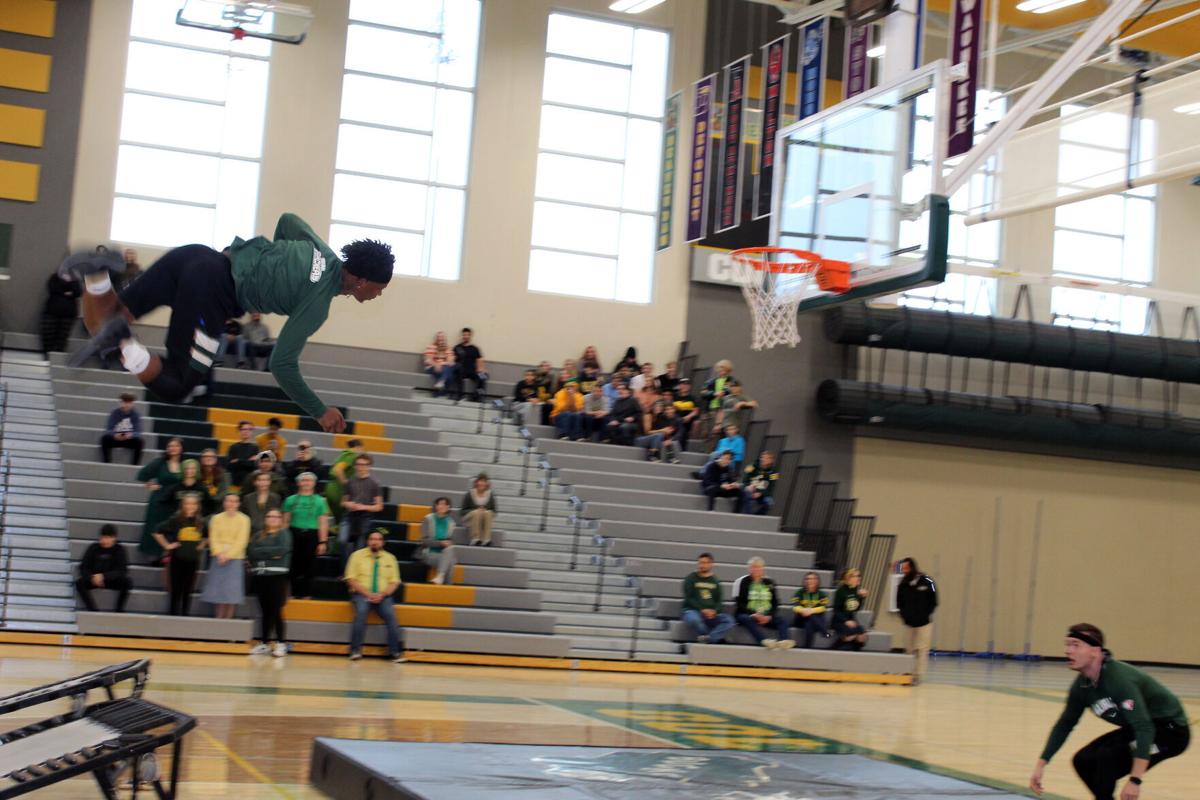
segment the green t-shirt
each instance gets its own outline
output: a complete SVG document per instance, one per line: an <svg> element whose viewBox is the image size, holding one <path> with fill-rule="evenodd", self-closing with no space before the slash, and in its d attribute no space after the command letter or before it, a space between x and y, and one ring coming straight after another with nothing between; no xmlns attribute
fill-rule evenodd
<svg viewBox="0 0 1200 800"><path fill-rule="evenodd" d="M714 396L710 403L710 409L715 411L722 407L723 398L715 397L716 394L724 390L725 385L729 378L727 377L719 377L714 380L713 389Z"/></svg>
<svg viewBox="0 0 1200 800"><path fill-rule="evenodd" d="M749 586L747 606L751 612L759 614L773 614L774 608L772 593L770 587L761 581L755 581Z"/></svg>
<svg viewBox="0 0 1200 800"><path fill-rule="evenodd" d="M282 511L286 514L292 514L290 527L295 530L315 530L319 528L319 517L331 514L329 506L325 498L319 495L303 495L297 494L288 497L283 504Z"/></svg>
<svg viewBox="0 0 1200 800"><path fill-rule="evenodd" d="M282 215L277 224L273 241L261 236L246 241L237 237L230 246L232 272L239 304L246 311L279 314L289 316L276 341L270 362L270 368L278 383L288 396L314 418L321 416L327 408L304 381L299 368L299 358L309 337L321 327L327 318L332 300L341 293L343 264L326 243L298 216L288 213Z"/></svg>

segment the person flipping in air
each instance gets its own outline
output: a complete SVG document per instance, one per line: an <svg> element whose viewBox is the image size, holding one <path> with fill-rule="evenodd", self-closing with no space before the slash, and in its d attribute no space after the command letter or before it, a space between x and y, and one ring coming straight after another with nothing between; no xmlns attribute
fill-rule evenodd
<svg viewBox="0 0 1200 800"><path fill-rule="evenodd" d="M223 253L202 245L186 245L167 252L138 279L117 295L111 276L125 267L104 249L73 255L62 264L60 274L84 280L84 322L93 338L69 363L77 367L92 357L118 352L126 369L163 400L175 402L185 399L204 379L211 368L225 321L252 312L288 315L270 360L270 369L282 390L328 432L342 433L346 425L339 409L324 404L308 386L299 370L299 357L309 337L325 323L333 297L347 294L362 303L379 297L392 277L394 257L388 244L363 239L344 246L340 259L300 217L287 212L280 217L272 241L260 236L247 241L237 237ZM173 309L166 336L166 359L153 354L132 334L129 323L165 304Z"/></svg>
<svg viewBox="0 0 1200 800"><path fill-rule="evenodd" d="M1079 624L1071 627L1066 634L1065 652L1069 668L1079 674L1070 688L1065 709L1052 730L1028 785L1037 796L1042 795L1044 767L1064 743L1085 709L1090 707L1098 717L1119 727L1088 744L1074 756L1073 766L1093 798L1111 800L1120 777L1130 775L1120 794L1121 800L1137 800L1146 771L1162 761L1179 755L1187 749L1190 739L1190 729L1183 707L1173 694L1145 672L1113 658L1105 648L1103 632L1091 624Z"/></svg>

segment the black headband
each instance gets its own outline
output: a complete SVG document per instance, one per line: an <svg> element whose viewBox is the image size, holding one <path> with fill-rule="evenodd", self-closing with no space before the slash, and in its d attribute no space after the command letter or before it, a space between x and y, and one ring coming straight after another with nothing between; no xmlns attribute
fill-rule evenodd
<svg viewBox="0 0 1200 800"><path fill-rule="evenodd" d="M1103 647L1103 645L1095 638L1088 633L1072 630L1067 633L1067 638L1073 638L1094 647Z"/></svg>

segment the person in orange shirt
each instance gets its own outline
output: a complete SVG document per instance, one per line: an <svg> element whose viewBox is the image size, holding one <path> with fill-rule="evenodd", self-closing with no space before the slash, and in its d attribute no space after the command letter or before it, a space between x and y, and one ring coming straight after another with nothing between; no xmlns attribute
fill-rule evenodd
<svg viewBox="0 0 1200 800"><path fill-rule="evenodd" d="M573 379L567 381L562 388L555 395L551 419L557 430L560 439L570 439L575 440L583 437L584 405L584 397L579 391L578 382Z"/></svg>
<svg viewBox="0 0 1200 800"><path fill-rule="evenodd" d="M283 426L282 421L277 418L269 418L268 423L268 430L256 437L256 442L260 452L269 450L273 450L276 460L281 463L285 461L287 440L279 433ZM269 444L273 441L277 444L273 449Z"/></svg>

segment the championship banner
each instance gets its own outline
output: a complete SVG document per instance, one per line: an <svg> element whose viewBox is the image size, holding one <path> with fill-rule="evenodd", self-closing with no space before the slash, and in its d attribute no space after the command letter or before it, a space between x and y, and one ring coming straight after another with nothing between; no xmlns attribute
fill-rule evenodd
<svg viewBox="0 0 1200 800"><path fill-rule="evenodd" d="M741 179L743 164L743 149L742 144L746 90L746 80L749 72L750 56L748 55L724 67L724 94L725 122L721 153L721 169L718 186L719 210L716 232L718 233L734 228L739 224L742 201Z"/></svg>
<svg viewBox="0 0 1200 800"><path fill-rule="evenodd" d="M780 123L786 92L789 34L763 46L763 87L762 91L763 105L758 167L755 183L753 219L758 219L771 213L776 136Z"/></svg>
<svg viewBox="0 0 1200 800"><path fill-rule="evenodd" d="M860 26L847 26L843 75L844 99L848 99L864 92L868 87L868 59L867 52L869 48L870 28L867 24Z"/></svg>
<svg viewBox="0 0 1200 800"><path fill-rule="evenodd" d="M954 157L965 153L971 149L973 143L976 96L981 49L980 29L983 5L983 0L955 0L951 36L951 66L965 65L966 74L951 84L951 115L949 143L947 157Z"/></svg>
<svg viewBox="0 0 1200 800"><path fill-rule="evenodd" d="M669 248L671 243L674 186L676 173L679 117L681 110L682 93L678 92L667 99L665 109L665 121L663 139L661 185L658 219L658 240L656 249L660 251Z"/></svg>
<svg viewBox="0 0 1200 800"><path fill-rule="evenodd" d="M811 21L802 30L803 40L800 63L801 84L800 89L798 119L803 119L820 111L823 105L824 86L826 71L825 51L829 28L829 17Z"/></svg>
<svg viewBox="0 0 1200 800"><path fill-rule="evenodd" d="M708 169L711 137L710 122L716 77L715 73L694 82L694 95L692 137L692 153L690 170L687 237L688 242L697 241L705 237L708 206Z"/></svg>

